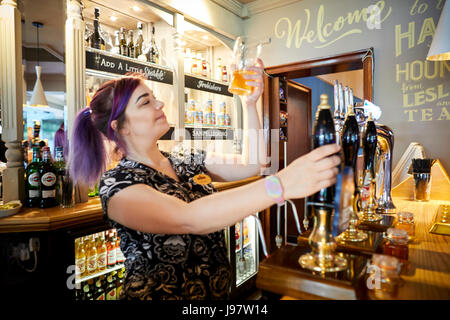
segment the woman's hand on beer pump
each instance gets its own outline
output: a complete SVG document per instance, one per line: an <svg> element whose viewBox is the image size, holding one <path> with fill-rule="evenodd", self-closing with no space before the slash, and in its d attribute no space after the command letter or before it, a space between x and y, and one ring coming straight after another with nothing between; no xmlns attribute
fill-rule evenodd
<svg viewBox="0 0 450 320"><path fill-rule="evenodd" d="M285 168L276 174L281 181L284 191L284 199L303 198L313 194L336 183L336 177L338 173L338 166L341 161L340 157L335 154L340 150L340 146L336 144L330 144L315 149L307 154L300 157L295 160Z"/></svg>

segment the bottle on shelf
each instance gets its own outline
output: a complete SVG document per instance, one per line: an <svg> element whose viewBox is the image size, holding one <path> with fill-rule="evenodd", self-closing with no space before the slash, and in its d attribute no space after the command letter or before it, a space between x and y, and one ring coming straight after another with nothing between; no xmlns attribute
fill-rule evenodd
<svg viewBox="0 0 450 320"><path fill-rule="evenodd" d="M34 121L33 132L33 137L31 141L31 143L32 147L43 147L40 137L40 127L41 129L40 121Z"/></svg>
<svg viewBox="0 0 450 320"><path fill-rule="evenodd" d="M128 37L129 39L127 47L128 47L128 57L132 58L136 58L135 53L134 39L133 31L131 30L129 30Z"/></svg>
<svg viewBox="0 0 450 320"><path fill-rule="evenodd" d="M117 29L114 34L114 41L113 46L111 50L112 53L116 54L120 54L120 33ZM88 103L87 105L89 105Z"/></svg>
<svg viewBox="0 0 450 320"><path fill-rule="evenodd" d="M93 279L90 279L84 283L83 288L83 296L82 300L93 300L94 298L94 293L93 295L94 287L94 283Z"/></svg>
<svg viewBox="0 0 450 320"><path fill-rule="evenodd" d="M56 200L56 192L57 172L51 160L50 147L43 147L43 159L39 165L39 171L40 183L41 195L40 208L47 208L55 206L58 204Z"/></svg>
<svg viewBox="0 0 450 320"><path fill-rule="evenodd" d="M106 300L117 300L117 296L116 277L116 271L114 271L107 275L107 277L106 294Z"/></svg>
<svg viewBox="0 0 450 320"><path fill-rule="evenodd" d="M116 299L119 300L120 298L120 294L123 288L124 279L125 267L122 267L118 272L116 283Z"/></svg>
<svg viewBox="0 0 450 320"><path fill-rule="evenodd" d="M201 65L202 67L202 75L203 77L207 77L208 75L207 65L205 57L204 59L203 57Z"/></svg>
<svg viewBox="0 0 450 320"><path fill-rule="evenodd" d="M80 238L76 240L75 246L76 250L75 255L76 273L77 277L84 277L86 274L86 253L85 253L83 240L84 239Z"/></svg>
<svg viewBox="0 0 450 320"><path fill-rule="evenodd" d="M102 231L97 238L97 271L102 271L106 270L107 262L107 248L105 242L104 234Z"/></svg>
<svg viewBox="0 0 450 320"><path fill-rule="evenodd" d="M222 68L222 77L221 81L224 82L228 82L228 78L227 69L225 65L223 65Z"/></svg>
<svg viewBox="0 0 450 320"><path fill-rule="evenodd" d="M105 277L101 276L99 277L98 277L95 283L96 288L94 298L94 300L105 300L105 292L103 284L104 278Z"/></svg>
<svg viewBox="0 0 450 320"><path fill-rule="evenodd" d="M124 263L125 259L125 258L121 249L120 244L120 238L121 237L117 236L116 245L116 260L117 264L120 264Z"/></svg>
<svg viewBox="0 0 450 320"><path fill-rule="evenodd" d="M217 58L216 68L215 75L215 79L221 81L222 79L222 62L221 58Z"/></svg>
<svg viewBox="0 0 450 320"><path fill-rule="evenodd" d="M39 165L40 161L40 147L33 147L33 151L32 162L27 166L26 171L26 201L25 205L28 207L35 207L39 206L41 196L40 189Z"/></svg>
<svg viewBox="0 0 450 320"><path fill-rule="evenodd" d="M63 177L65 176L66 172L66 165L64 157L64 151L62 146L57 146L55 149L55 160L54 165L56 169L57 178L56 187L56 198L58 203L62 203L63 197Z"/></svg>
<svg viewBox="0 0 450 320"><path fill-rule="evenodd" d="M138 22L137 26L138 30L138 37L136 41L135 48L135 56L138 60L146 62L147 60L146 56L143 53L143 45L144 43L143 34L142 30L143 26L142 22Z"/></svg>
<svg viewBox="0 0 450 320"><path fill-rule="evenodd" d="M113 240L113 236L112 232L110 232L107 239L107 268L110 269L115 267L116 266L117 258L116 254L115 243Z"/></svg>
<svg viewBox="0 0 450 320"><path fill-rule="evenodd" d="M87 244L86 255L87 271L88 275L91 275L96 273L97 269L97 250L94 242L93 237L90 237L88 242Z"/></svg>
<svg viewBox="0 0 450 320"><path fill-rule="evenodd" d="M151 42L150 47L148 53L147 60L150 62L157 64L159 64L159 58L160 60L159 51L156 45L155 32L155 28L153 23L151 23L152 33L151 38Z"/></svg>
<svg viewBox="0 0 450 320"><path fill-rule="evenodd" d="M120 34L119 53L124 56L129 56L128 49L128 47L126 39L125 31L124 27L121 27L120 30Z"/></svg>
<svg viewBox="0 0 450 320"><path fill-rule="evenodd" d="M96 49L105 50L105 41L101 34L99 21L100 9L95 7L94 12L94 31L91 36L89 40L90 44L90 48L91 47Z"/></svg>
<svg viewBox="0 0 450 320"><path fill-rule="evenodd" d="M191 68L190 73L195 74L197 74L198 65L197 62L196 55L195 51L192 50L191 57Z"/></svg>
<svg viewBox="0 0 450 320"><path fill-rule="evenodd" d="M189 108L187 112L187 117L186 124L194 124L195 120L196 114L195 100L190 100L189 103Z"/></svg>

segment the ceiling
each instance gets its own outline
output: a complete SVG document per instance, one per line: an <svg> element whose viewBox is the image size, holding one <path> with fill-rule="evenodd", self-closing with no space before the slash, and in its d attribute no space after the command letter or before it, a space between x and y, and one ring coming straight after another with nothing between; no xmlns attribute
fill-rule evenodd
<svg viewBox="0 0 450 320"><path fill-rule="evenodd" d="M252 2L256 1L257 0L236 0L239 2L243 4L251 3Z"/></svg>

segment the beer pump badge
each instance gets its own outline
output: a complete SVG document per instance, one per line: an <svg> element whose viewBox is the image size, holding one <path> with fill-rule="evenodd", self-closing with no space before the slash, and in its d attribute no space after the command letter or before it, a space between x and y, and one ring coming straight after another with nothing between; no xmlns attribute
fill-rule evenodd
<svg viewBox="0 0 450 320"><path fill-rule="evenodd" d="M355 191L353 174L354 175L352 167L344 167L343 171L337 175L337 181L335 185L334 208L335 209L334 213L332 233L334 237L338 236L348 228L350 220L352 207L352 197Z"/></svg>

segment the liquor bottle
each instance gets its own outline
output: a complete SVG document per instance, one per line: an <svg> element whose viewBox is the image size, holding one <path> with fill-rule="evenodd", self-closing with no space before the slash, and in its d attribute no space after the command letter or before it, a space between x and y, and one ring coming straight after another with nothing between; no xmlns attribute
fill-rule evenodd
<svg viewBox="0 0 450 320"><path fill-rule="evenodd" d="M155 28L153 23L151 24L152 28L151 45L149 52L150 57L149 58L148 60L153 63L158 64L159 64L159 51L156 45L155 34Z"/></svg>
<svg viewBox="0 0 450 320"><path fill-rule="evenodd" d="M97 251L93 238L90 238L88 243L87 244L86 256L87 270L88 275L91 275L96 273L97 269Z"/></svg>
<svg viewBox="0 0 450 320"><path fill-rule="evenodd" d="M116 260L118 264L120 264L124 263L125 259L125 258L121 249L120 244L120 238L121 237L117 236L116 245L116 256L117 256Z"/></svg>
<svg viewBox="0 0 450 320"><path fill-rule="evenodd" d="M62 203L63 197L63 180L65 176L66 172L66 166L64 158L64 154L63 147L58 145L55 149L55 159L54 166L56 169L57 178L56 187L56 199L58 203Z"/></svg>
<svg viewBox="0 0 450 320"><path fill-rule="evenodd" d="M118 272L118 274L116 282L116 299L119 300L120 298L120 294L123 288L124 279L125 267L122 267Z"/></svg>
<svg viewBox="0 0 450 320"><path fill-rule="evenodd" d="M129 41L127 47L128 45L128 56L131 58L136 58L135 54L135 50L133 36L133 31L131 30L129 30Z"/></svg>
<svg viewBox="0 0 450 320"><path fill-rule="evenodd" d="M94 296L94 300L105 300L105 291L103 286L103 282L104 278L105 277L102 276L98 277L95 283L96 288Z"/></svg>
<svg viewBox="0 0 450 320"><path fill-rule="evenodd" d="M138 30L138 39L136 40L135 49L135 58L139 59L141 61L147 61L146 57L143 54L143 44L144 42L142 29L143 27L142 22L138 22L137 26Z"/></svg>
<svg viewBox="0 0 450 320"><path fill-rule="evenodd" d="M95 7L94 12L94 31L90 38L90 45L91 47L96 49L105 50L105 41L102 36L100 32L100 28L99 21L100 9Z"/></svg>
<svg viewBox="0 0 450 320"><path fill-rule="evenodd" d="M34 121L33 132L33 137L31 141L32 147L42 147L41 142L40 135L40 127L41 129L40 121Z"/></svg>
<svg viewBox="0 0 450 320"><path fill-rule="evenodd" d="M114 267L115 267L117 260L116 253L115 242L113 241L113 237L112 233L109 233L107 240L107 268L110 269Z"/></svg>
<svg viewBox="0 0 450 320"><path fill-rule="evenodd" d="M353 105L349 105L349 110L346 117L343 127L341 140L341 144L343 153L343 165L352 167L354 174L355 182L355 186L357 185L357 181L356 164L358 153L360 141L359 140L359 129L355 114L354 112Z"/></svg>
<svg viewBox="0 0 450 320"><path fill-rule="evenodd" d="M117 296L116 279L116 271L114 271L108 275L107 278L106 295L106 300L117 300Z"/></svg>
<svg viewBox="0 0 450 320"><path fill-rule="evenodd" d="M223 65L222 68L222 82L227 82L228 80L227 70L225 65Z"/></svg>
<svg viewBox="0 0 450 320"><path fill-rule="evenodd" d="M221 58L217 58L217 61L215 75L215 79L221 81L222 79L222 62Z"/></svg>
<svg viewBox="0 0 450 320"><path fill-rule="evenodd" d="M81 237L76 243L75 261L76 267L76 273L77 277L84 277L86 274L86 254L84 248L83 240Z"/></svg>
<svg viewBox="0 0 450 320"><path fill-rule="evenodd" d="M93 287L94 282L93 279L89 279L88 281L84 283L83 287L83 291L84 297L83 295L83 300L93 300L94 296L93 294L94 286Z"/></svg>
<svg viewBox="0 0 450 320"><path fill-rule="evenodd" d="M120 38L119 49L121 55L125 56L129 56L128 51L127 41L126 40L125 31L123 27L121 27L120 30Z"/></svg>
<svg viewBox="0 0 450 320"><path fill-rule="evenodd" d="M312 137L312 148L314 149L324 145L330 144L334 144L336 142L335 137L335 131L331 109L327 101L328 97L324 94L320 95L321 102L317 109L313 128ZM322 203L327 204L332 204L334 195L334 186L330 186L330 187L322 189L316 193L312 196L313 202L318 204Z"/></svg>
<svg viewBox="0 0 450 320"><path fill-rule="evenodd" d="M197 58L197 56L194 50L192 50L191 59L191 68L190 73L194 74L198 74L197 73L198 66L196 56Z"/></svg>
<svg viewBox="0 0 450 320"><path fill-rule="evenodd" d="M206 72L208 71L207 68L207 64L205 59L202 59L202 75L203 77L207 77L208 73Z"/></svg>
<svg viewBox="0 0 450 320"><path fill-rule="evenodd" d="M120 33L117 29L114 34L114 41L113 46L111 50L112 53L116 54L120 54Z"/></svg>
<svg viewBox="0 0 450 320"><path fill-rule="evenodd" d="M101 233L97 239L98 239L97 246L97 269L98 271L102 271L106 269L107 261L107 248L105 243L105 239L103 233Z"/></svg>
<svg viewBox="0 0 450 320"><path fill-rule="evenodd" d="M43 159L39 165L39 169L40 185L41 195L40 208L47 208L55 206L58 204L56 200L56 189L57 173L56 169L51 161L50 147L43 147Z"/></svg>
<svg viewBox="0 0 450 320"><path fill-rule="evenodd" d="M32 162L27 166L26 171L26 207L35 207L39 206L41 197L40 188L39 166L40 162L40 147L33 147L33 153Z"/></svg>

